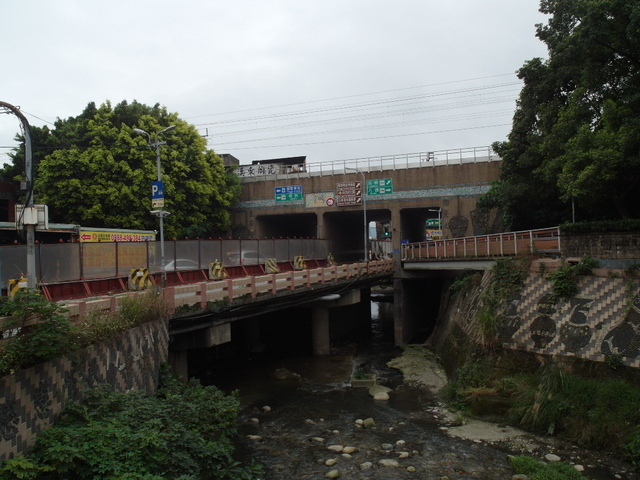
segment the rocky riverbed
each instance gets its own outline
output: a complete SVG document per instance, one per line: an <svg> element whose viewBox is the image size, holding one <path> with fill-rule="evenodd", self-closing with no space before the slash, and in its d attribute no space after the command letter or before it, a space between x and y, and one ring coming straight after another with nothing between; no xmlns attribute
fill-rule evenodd
<svg viewBox="0 0 640 480"><path fill-rule="evenodd" d="M480 479L511 479L513 474L507 455L525 454L548 462L560 460L572 464L588 478L596 480L622 479L630 480L638 478L628 466L605 455L582 450L551 437L537 437L511 426L466 419L447 410L436 394L446 382L446 376L433 355L423 347L410 347L377 365L370 356L366 358L367 367L376 374L379 385L387 385L386 395L375 397L376 389L351 388L349 378L362 364L362 360L349 355L338 355L321 359L290 360L283 362L268 375L269 391L243 396L245 408L241 417L239 453L246 459L253 458L267 467L266 480L280 480L336 478L347 479L424 479L429 480Z"/></svg>

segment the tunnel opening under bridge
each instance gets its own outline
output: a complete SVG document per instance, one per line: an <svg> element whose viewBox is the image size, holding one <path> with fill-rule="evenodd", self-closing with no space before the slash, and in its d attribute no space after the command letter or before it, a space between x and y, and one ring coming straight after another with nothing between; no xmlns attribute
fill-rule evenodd
<svg viewBox="0 0 640 480"><path fill-rule="evenodd" d="M314 213L299 213L295 214L264 215L259 215L256 217L257 227L257 236L269 238L318 238L318 226L317 215Z"/></svg>
<svg viewBox="0 0 640 480"><path fill-rule="evenodd" d="M389 242L393 233L391 222L391 211L387 209L375 209L367 210L367 226L365 231L364 216L364 211L361 207L356 210L345 210L334 212L327 212L323 214L323 220L325 237L331 239L331 251L338 262L351 262L362 261L365 257L364 243L366 234L369 248L371 248L371 240L377 240L378 231L382 225L389 226Z"/></svg>

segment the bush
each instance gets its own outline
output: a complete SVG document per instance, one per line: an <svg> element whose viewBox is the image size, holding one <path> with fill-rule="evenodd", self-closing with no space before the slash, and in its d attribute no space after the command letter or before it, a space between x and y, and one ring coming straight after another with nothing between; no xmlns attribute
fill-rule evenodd
<svg viewBox="0 0 640 480"><path fill-rule="evenodd" d="M600 233L609 233L613 232L617 233L636 232L640 232L640 219L619 219L617 220L608 220L585 222L570 223L559 226L562 234L577 234Z"/></svg>
<svg viewBox="0 0 640 480"><path fill-rule="evenodd" d="M593 268L597 268L598 261L589 257L585 257L575 264L562 265L558 270L548 276L553 285L553 301L556 302L563 298L570 298L575 296L578 292L577 275L588 275L592 273Z"/></svg>
<svg viewBox="0 0 640 480"><path fill-rule="evenodd" d="M188 384L164 376L163 385L156 396L145 396L137 392L119 393L103 387L86 392L83 400L68 407L57 424L40 434L35 446L28 456L15 458L6 462L0 470L0 480L11 480L20 478L39 479L65 478L70 480L93 478L161 480L166 479L194 479L246 480L255 478L261 471L257 466L243 466L234 460L232 438L236 431L236 419L239 402L236 395L227 396L213 386L205 387L194 381Z"/></svg>
<svg viewBox="0 0 640 480"><path fill-rule="evenodd" d="M94 312L81 322L74 324L64 315L65 311L59 304L49 301L36 291L24 289L19 291L13 298L0 304L0 311L5 315L11 315L11 327L19 330L18 334L4 341L0 349L0 376L10 374L19 369L27 367L71 353L94 343L106 340L126 330L147 322L167 318L166 304L152 291L133 297L128 297L123 300L122 308L117 313Z"/></svg>
<svg viewBox="0 0 640 480"><path fill-rule="evenodd" d="M15 294L12 300L4 302L2 306L4 314L11 314L10 326L18 330L18 334L6 340L0 349L0 375L9 374L18 369L55 358L77 348L76 336L77 330L63 314L64 310L57 304L49 301L35 291L24 289Z"/></svg>
<svg viewBox="0 0 640 480"><path fill-rule="evenodd" d="M573 466L560 462L555 462L548 464L530 457L522 456L517 456L508 458L516 474L524 474L528 476L530 480L580 480L585 478Z"/></svg>

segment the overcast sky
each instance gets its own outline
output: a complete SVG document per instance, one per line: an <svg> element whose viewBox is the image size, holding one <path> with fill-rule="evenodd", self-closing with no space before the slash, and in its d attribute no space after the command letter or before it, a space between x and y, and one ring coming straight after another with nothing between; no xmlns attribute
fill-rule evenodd
<svg viewBox="0 0 640 480"><path fill-rule="evenodd" d="M305 155L312 162L482 146L506 138L521 85L514 72L533 57L546 57L546 48L535 36L535 24L547 21L538 11L539 0L253 0L109 0L5 0L2 7L2 40L0 51L3 64L0 101L19 106L32 125L40 126L81 113L88 103L136 101L150 105L159 103L197 127L217 153L230 153L245 163L255 160ZM0 114L0 162L4 162L20 128L16 116Z"/></svg>

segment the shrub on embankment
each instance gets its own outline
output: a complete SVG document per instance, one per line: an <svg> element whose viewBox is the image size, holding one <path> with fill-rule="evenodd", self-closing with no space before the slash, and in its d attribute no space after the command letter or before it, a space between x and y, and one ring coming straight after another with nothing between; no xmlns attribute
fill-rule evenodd
<svg viewBox="0 0 640 480"><path fill-rule="evenodd" d="M68 405L57 424L41 433L33 449L26 455L6 460L0 468L0 480L26 479L41 480L63 478L67 480L95 478L160 480L167 479L193 480L197 479L248 480L259 477L260 469L254 465L244 466L234 460L232 439L236 432L236 420L239 403L236 394L226 395L213 386L204 387L196 382L184 383L164 374L157 395L147 396L135 391L127 393L114 392L106 386L85 392L81 401Z"/></svg>
<svg viewBox="0 0 640 480"><path fill-rule="evenodd" d="M25 289L18 292L13 298L2 297L0 305L0 317L7 317L6 324L15 334L0 342L0 376L11 374L20 368L24 368L81 350L93 344L113 337L119 333L147 322L167 318L167 308L161 297L150 292L146 294L124 299L121 309L117 313L93 312L79 322L73 322L64 315L65 311L59 304L49 301L37 292Z"/></svg>

